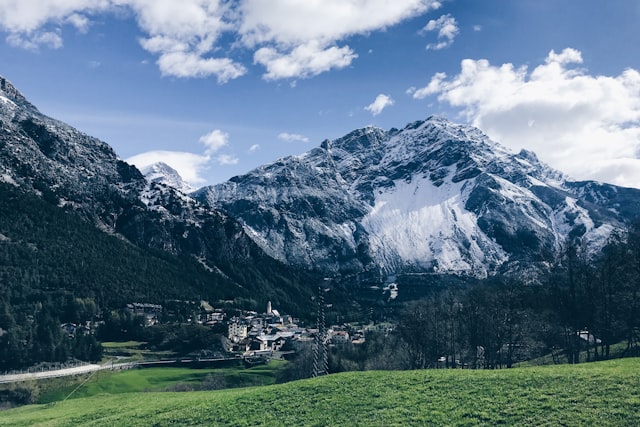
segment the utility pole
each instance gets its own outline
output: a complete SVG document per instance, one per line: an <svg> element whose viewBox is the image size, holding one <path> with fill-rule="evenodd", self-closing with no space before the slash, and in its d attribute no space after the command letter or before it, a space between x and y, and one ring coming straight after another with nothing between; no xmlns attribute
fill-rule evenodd
<svg viewBox="0 0 640 427"><path fill-rule="evenodd" d="M325 288L319 286L318 290L317 303L317 329L318 331L315 338L313 349L313 356L314 356L312 377L322 376L328 374L328 360L327 337L327 333L325 321Z"/></svg>

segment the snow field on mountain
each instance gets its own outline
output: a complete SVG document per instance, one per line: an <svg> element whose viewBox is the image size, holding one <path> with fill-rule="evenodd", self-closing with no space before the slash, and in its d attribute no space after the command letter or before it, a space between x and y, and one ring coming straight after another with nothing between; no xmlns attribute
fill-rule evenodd
<svg viewBox="0 0 640 427"><path fill-rule="evenodd" d="M421 268L433 268L437 271L450 271L469 272L484 268L487 252L481 249L479 242L495 246L495 252L500 258L491 261L503 262L508 256L478 228L475 216L464 208L463 189L464 182L454 183L449 181L437 188L427 177L417 176L410 182L403 180L394 181L394 188L378 191L372 210L362 219L361 223L370 236L373 252L382 259L401 259L406 265Z"/></svg>

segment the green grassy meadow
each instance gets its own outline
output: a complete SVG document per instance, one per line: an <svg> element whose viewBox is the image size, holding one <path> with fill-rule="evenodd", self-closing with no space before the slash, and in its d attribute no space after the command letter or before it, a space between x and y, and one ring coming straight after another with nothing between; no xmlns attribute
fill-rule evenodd
<svg viewBox="0 0 640 427"><path fill-rule="evenodd" d="M640 426L640 359L619 359L612 361L575 365L545 366L492 371L452 370L435 370L392 372L383 371L353 372L277 385L205 392L163 392L103 394L44 405L32 405L5 411L0 418L1 426L157 426L180 425L259 426L391 426L423 425L446 426L505 425L534 426Z"/></svg>
<svg viewBox="0 0 640 427"><path fill-rule="evenodd" d="M50 403L60 401L66 398L73 399L89 397L97 395L139 392L151 392L196 390L203 387L230 388L275 384L277 372L284 367L285 362L279 361L274 361L269 364L256 366L248 369L239 367L206 369L175 368L171 367L136 369L116 372L100 371L92 374L74 378L52 380L48 386L44 387L38 398L38 403Z"/></svg>
<svg viewBox="0 0 640 427"><path fill-rule="evenodd" d="M152 351L145 348L147 343L136 341L129 341L125 342L102 342L103 352L103 362L118 359L119 362L127 362L151 360L158 360L162 358L171 358L176 357L175 353L170 351Z"/></svg>

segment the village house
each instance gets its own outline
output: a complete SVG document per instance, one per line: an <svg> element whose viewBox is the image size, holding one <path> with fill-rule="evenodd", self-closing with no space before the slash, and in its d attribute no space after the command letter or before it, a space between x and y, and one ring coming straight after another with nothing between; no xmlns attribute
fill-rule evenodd
<svg viewBox="0 0 640 427"><path fill-rule="evenodd" d="M294 334L289 332L279 332L273 335L261 335L256 338L260 345L259 350L263 350L280 351L287 342L293 338Z"/></svg>
<svg viewBox="0 0 640 427"><path fill-rule="evenodd" d="M64 323L60 325L61 329L70 337L74 337L77 334L91 334L91 329L89 325L92 322L85 322L88 324L82 325L78 325L74 323Z"/></svg>
<svg viewBox="0 0 640 427"><path fill-rule="evenodd" d="M349 333L345 330L330 330L330 339L333 344L344 344L349 342L350 338Z"/></svg>
<svg viewBox="0 0 640 427"><path fill-rule="evenodd" d="M145 320L145 326L149 326L156 325L160 323L160 319L159 318L163 310L163 306L158 304L140 303L134 302L126 305L127 310L136 315L140 315L144 316Z"/></svg>
<svg viewBox="0 0 640 427"><path fill-rule="evenodd" d="M244 340L248 337L248 326L245 322L238 318L234 318L228 325L228 339L234 343L238 343Z"/></svg>

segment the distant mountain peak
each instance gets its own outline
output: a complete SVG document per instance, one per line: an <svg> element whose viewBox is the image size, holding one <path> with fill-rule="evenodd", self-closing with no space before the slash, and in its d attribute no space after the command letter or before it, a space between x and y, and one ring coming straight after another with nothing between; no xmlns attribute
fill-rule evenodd
<svg viewBox="0 0 640 427"><path fill-rule="evenodd" d="M195 191L195 188L186 183L181 176L175 169L163 162L157 162L141 169L141 173L146 177L149 182L163 184L171 187L187 194Z"/></svg>

